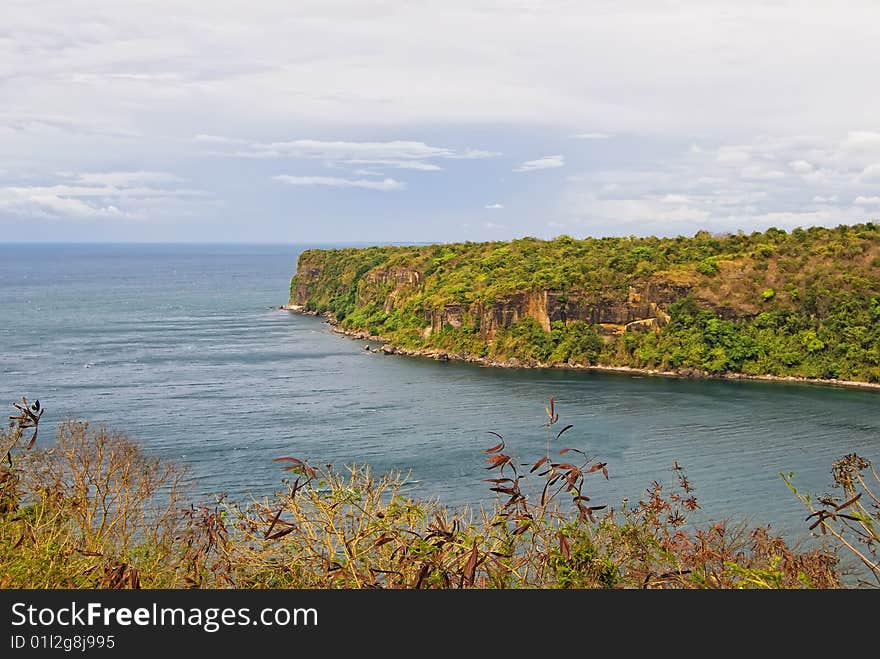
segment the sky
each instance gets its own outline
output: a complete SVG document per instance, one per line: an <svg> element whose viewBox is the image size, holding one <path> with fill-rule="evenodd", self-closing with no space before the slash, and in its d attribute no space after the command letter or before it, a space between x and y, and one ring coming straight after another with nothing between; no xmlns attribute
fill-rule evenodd
<svg viewBox="0 0 880 659"><path fill-rule="evenodd" d="M111 241L307 243L312 242L431 242L499 240L525 236L686 235L857 223L880 218L880 49L878 1L631 0L619 1L414 0L391 2L359 0L193 0L188 4L158 0L4 0L0 34L0 241Z"/></svg>

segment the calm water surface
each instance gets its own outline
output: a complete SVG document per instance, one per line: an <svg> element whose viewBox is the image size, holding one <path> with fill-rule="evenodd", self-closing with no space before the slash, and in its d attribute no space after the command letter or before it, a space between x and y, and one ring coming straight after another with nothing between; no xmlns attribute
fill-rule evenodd
<svg viewBox="0 0 880 659"><path fill-rule="evenodd" d="M229 246L107 245L21 246L0 244L0 403L7 404L23 395L43 401L48 426L67 416L84 417L129 433L155 454L189 465L197 494L225 491L240 499L272 493L282 476L272 458L290 455L338 465L367 462L379 470L397 469L410 472L412 493L438 497L452 505L487 502L483 448L494 442L488 431L501 432L525 461L540 455L544 448L543 407L550 395L556 398L562 424L575 424L563 441L607 462L611 480L594 479L588 488L593 500L611 504L638 499L652 480L668 480L672 461L680 462L697 488L701 520L748 516L792 535L802 533L804 513L778 475L792 470L802 490L819 493L830 490L830 462L850 451L880 459L880 393L797 384L697 381L559 371L505 370L367 353L363 343L334 335L323 321L272 309L284 301L301 246Z"/></svg>

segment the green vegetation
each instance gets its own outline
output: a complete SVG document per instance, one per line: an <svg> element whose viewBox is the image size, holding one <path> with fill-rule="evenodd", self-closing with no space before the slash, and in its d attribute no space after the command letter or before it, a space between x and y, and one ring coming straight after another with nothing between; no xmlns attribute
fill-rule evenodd
<svg viewBox="0 0 880 659"><path fill-rule="evenodd" d="M880 382L880 224L866 224L714 236L702 230L693 237L574 239L566 236L549 241L527 238L506 242L304 251L291 284L291 301L317 313L330 312L344 329L367 332L407 349L446 351L450 356L549 365L604 365L716 374L735 373Z"/></svg>
<svg viewBox="0 0 880 659"><path fill-rule="evenodd" d="M698 507L693 486L676 462L671 483L654 482L635 505L624 504L616 510L597 503L607 466L570 445L570 424L556 433L559 415L551 398L546 417L547 453L536 459L517 455L500 434L486 450L489 486L498 498L479 514L446 508L436 501L409 498L401 489L404 479L394 473L378 477L364 466L349 466L342 472L289 456L275 460L290 475L278 495L244 506L221 499L204 506L186 502L179 488L182 471L147 456L126 437L73 420L60 424L57 443L47 450L34 446L41 408L23 399L8 429L0 432L0 446L7 456L0 470L0 588L786 588L835 588L843 585L834 547L797 551L767 528L721 522L695 529L686 516ZM811 510L808 522L859 556L879 585L877 515L866 478L877 473L859 456L848 456L834 465L834 475L848 502L826 496L815 503L794 490Z"/></svg>

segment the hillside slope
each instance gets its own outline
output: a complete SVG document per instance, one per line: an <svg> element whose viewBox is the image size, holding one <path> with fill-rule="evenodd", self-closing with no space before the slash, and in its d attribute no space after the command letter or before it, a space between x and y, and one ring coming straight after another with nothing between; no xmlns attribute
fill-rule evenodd
<svg viewBox="0 0 880 659"><path fill-rule="evenodd" d="M291 284L289 303L317 313L328 312L342 328L381 337L394 345L413 350L442 350L454 358L480 358L506 364L627 366L684 372L762 374L880 382L880 224L870 224L718 236L699 231L694 237L574 239L566 236L549 241L527 238L505 242L304 251Z"/></svg>

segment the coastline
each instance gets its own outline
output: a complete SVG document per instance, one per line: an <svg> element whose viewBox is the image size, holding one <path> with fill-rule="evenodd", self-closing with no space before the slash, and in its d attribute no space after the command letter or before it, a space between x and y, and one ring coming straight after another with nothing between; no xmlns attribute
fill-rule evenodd
<svg viewBox="0 0 880 659"><path fill-rule="evenodd" d="M436 348L413 349L394 345L385 337L371 335L363 331L345 329L340 326L331 312L318 313L306 310L304 306L283 304L277 309L305 315L320 316L330 325L333 332L352 339L369 341L383 344L372 351L367 345L367 350L384 354L434 359L438 361L455 361L478 364L486 367L503 368L547 369L574 370L685 379L735 380L745 380L796 383L869 390L880 390L880 383L832 379L810 378L799 376L753 375L741 373L714 374L689 368L676 371L666 371L654 369L624 366L565 364L549 364L536 361L524 362L514 358L502 361L465 353L452 353Z"/></svg>

